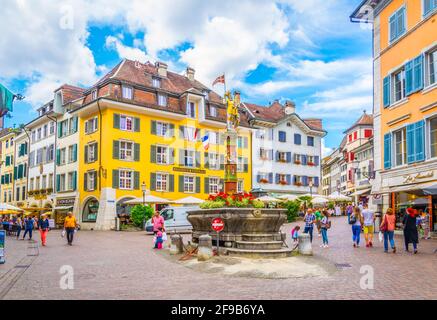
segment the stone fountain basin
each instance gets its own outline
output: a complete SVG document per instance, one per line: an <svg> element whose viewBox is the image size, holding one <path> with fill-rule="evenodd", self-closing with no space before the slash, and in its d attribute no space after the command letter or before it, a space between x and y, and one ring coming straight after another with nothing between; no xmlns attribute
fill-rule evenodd
<svg viewBox="0 0 437 320"><path fill-rule="evenodd" d="M225 226L219 237L221 243L228 247L236 247L236 242L244 240L242 235L262 238L266 238L273 241L281 241L280 227L287 221L286 209L266 209L244 208L222 208L220 209L209 209L188 211L187 219L193 225L193 242L197 243L200 236L206 234L211 235L214 245L217 238L217 233L213 230L211 226L213 219L220 218L224 221Z"/></svg>

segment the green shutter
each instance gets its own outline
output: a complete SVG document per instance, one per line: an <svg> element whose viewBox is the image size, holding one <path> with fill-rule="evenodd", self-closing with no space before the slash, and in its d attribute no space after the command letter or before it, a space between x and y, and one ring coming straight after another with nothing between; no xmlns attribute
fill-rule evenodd
<svg viewBox="0 0 437 320"><path fill-rule="evenodd" d="M198 168L202 167L201 166L201 152L195 152L195 166Z"/></svg>
<svg viewBox="0 0 437 320"><path fill-rule="evenodd" d="M174 192L174 175L169 175L169 184L168 191L170 192Z"/></svg>
<svg viewBox="0 0 437 320"><path fill-rule="evenodd" d="M78 130L78 117L74 117L73 120L73 133L76 133Z"/></svg>
<svg viewBox="0 0 437 320"><path fill-rule="evenodd" d="M134 188L135 190L139 190L140 188L140 172L136 171L134 173Z"/></svg>
<svg viewBox="0 0 437 320"><path fill-rule="evenodd" d="M206 152L204 154L204 168L207 169L209 168L209 154L210 153Z"/></svg>
<svg viewBox="0 0 437 320"><path fill-rule="evenodd" d="M97 171L95 171L93 172L94 178L94 190L97 190L97 186L98 178Z"/></svg>
<svg viewBox="0 0 437 320"><path fill-rule="evenodd" d="M17 178L17 175L18 169L15 165L14 170L14 180L18 179Z"/></svg>
<svg viewBox="0 0 437 320"><path fill-rule="evenodd" d="M185 176L181 175L179 177L179 192L183 193L184 191L184 177Z"/></svg>
<svg viewBox="0 0 437 320"><path fill-rule="evenodd" d="M79 145L75 144L73 146L73 161L76 162L77 160L77 152L78 146Z"/></svg>
<svg viewBox="0 0 437 320"><path fill-rule="evenodd" d="M157 133L157 122L153 120L151 122L151 133L152 135L156 135Z"/></svg>
<svg viewBox="0 0 437 320"><path fill-rule="evenodd" d="M184 139L185 137L184 133L185 131L184 126L179 126L179 131L180 139Z"/></svg>
<svg viewBox="0 0 437 320"><path fill-rule="evenodd" d="M73 191L76 191L77 185L77 173L75 170L73 173L73 184L72 182Z"/></svg>
<svg viewBox="0 0 437 320"><path fill-rule="evenodd" d="M118 189L119 187L119 170L115 170L114 168L112 175L112 186L114 189Z"/></svg>
<svg viewBox="0 0 437 320"><path fill-rule="evenodd" d="M6 156L6 160L5 163L6 161L6 166L9 166L11 162L10 160L10 156Z"/></svg>
<svg viewBox="0 0 437 320"><path fill-rule="evenodd" d="M391 100L390 80L390 79L390 75L389 75L383 79L383 103L384 107L386 107L390 106Z"/></svg>
<svg viewBox="0 0 437 320"><path fill-rule="evenodd" d="M156 147L155 145L151 145L150 160L151 163L156 163Z"/></svg>
<svg viewBox="0 0 437 320"><path fill-rule="evenodd" d="M87 182L88 174L86 173L84 173L84 191L87 191Z"/></svg>
<svg viewBox="0 0 437 320"><path fill-rule="evenodd" d="M84 162L87 163L88 163L88 146L87 144L84 148Z"/></svg>
<svg viewBox="0 0 437 320"><path fill-rule="evenodd" d="M248 173L248 158L243 158L244 166L244 173Z"/></svg>
<svg viewBox="0 0 437 320"><path fill-rule="evenodd" d="M139 143L135 143L134 146L134 161L140 161L140 145Z"/></svg>
<svg viewBox="0 0 437 320"><path fill-rule="evenodd" d="M205 177L204 180L204 192L205 194L209 194L210 190L209 192L209 177Z"/></svg>
<svg viewBox="0 0 437 320"><path fill-rule="evenodd" d="M59 173L56 177L56 191L59 192L60 190L60 177Z"/></svg>
<svg viewBox="0 0 437 320"><path fill-rule="evenodd" d="M174 137L175 135L175 125L173 124L169 124L170 133L169 135L170 137Z"/></svg>
<svg viewBox="0 0 437 320"><path fill-rule="evenodd" d="M135 117L134 120L134 131L136 132L140 132L140 118Z"/></svg>
<svg viewBox="0 0 437 320"><path fill-rule="evenodd" d="M62 137L62 125L63 123L61 122L59 123L58 124L58 138Z"/></svg>
<svg viewBox="0 0 437 320"><path fill-rule="evenodd" d="M57 149L56 152L56 163L59 167L60 163L60 149Z"/></svg>
<svg viewBox="0 0 437 320"><path fill-rule="evenodd" d="M201 179L200 177L196 177L196 192L198 195L201 191Z"/></svg>
<svg viewBox="0 0 437 320"><path fill-rule="evenodd" d="M174 148L169 148L168 151L169 149L168 153L169 151L169 164L173 165L174 164L175 150Z"/></svg>
<svg viewBox="0 0 437 320"><path fill-rule="evenodd" d="M151 173L150 176L150 190L152 191L156 191L156 173Z"/></svg>
<svg viewBox="0 0 437 320"><path fill-rule="evenodd" d="M113 127L116 129L120 129L120 116L119 114L115 114L114 112L113 119Z"/></svg>

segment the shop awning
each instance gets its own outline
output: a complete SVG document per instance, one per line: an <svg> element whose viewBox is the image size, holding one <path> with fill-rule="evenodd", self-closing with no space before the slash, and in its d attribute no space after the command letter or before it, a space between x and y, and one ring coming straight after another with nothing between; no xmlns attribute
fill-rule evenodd
<svg viewBox="0 0 437 320"><path fill-rule="evenodd" d="M434 196L437 195L437 184L433 184L433 185L427 187L423 189L424 194L426 195L430 195Z"/></svg>
<svg viewBox="0 0 437 320"><path fill-rule="evenodd" d="M409 185L397 186L398 187L383 188L385 189L379 193L397 193L401 192L412 193L416 193L414 194L420 193L426 195L432 195L426 193L426 189L428 192L432 192L431 188L435 185L436 185L434 181L434 183L426 183ZM437 191L437 188L432 189L436 191Z"/></svg>
<svg viewBox="0 0 437 320"><path fill-rule="evenodd" d="M371 188L366 188L368 189L359 190L350 195L351 197L354 196L359 196L363 195L370 194Z"/></svg>
<svg viewBox="0 0 437 320"><path fill-rule="evenodd" d="M64 210L72 210L73 208L73 206L57 206L59 207L55 207L52 209L61 211Z"/></svg>

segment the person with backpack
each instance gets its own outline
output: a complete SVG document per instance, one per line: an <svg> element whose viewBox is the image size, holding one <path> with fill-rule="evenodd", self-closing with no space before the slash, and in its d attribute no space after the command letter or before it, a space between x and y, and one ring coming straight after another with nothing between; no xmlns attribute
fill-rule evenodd
<svg viewBox="0 0 437 320"><path fill-rule="evenodd" d="M364 221L364 234L367 248L373 247L374 224L375 222L375 213L371 210L369 208L367 203L364 203L363 206L362 214Z"/></svg>
<svg viewBox="0 0 437 320"><path fill-rule="evenodd" d="M323 245L322 243L321 247L326 248L330 247L329 246L328 236L327 231L331 227L331 223L328 218L328 212L325 210L324 209L321 213L322 216L321 221L321 230Z"/></svg>
<svg viewBox="0 0 437 320"><path fill-rule="evenodd" d="M354 248L358 248L360 243L360 237L361 231L364 221L363 222L363 217L361 213L361 209L359 207L355 207L353 215L352 213L349 223L351 226L352 224L352 230L353 246Z"/></svg>
<svg viewBox="0 0 437 320"><path fill-rule="evenodd" d="M384 237L384 252L388 254L388 244L390 241L390 243L393 253L396 253L396 248L394 240L394 232L396 224L396 216L394 213L393 209L389 208L390 209L387 209L386 213L383 218L380 227L380 232L382 232Z"/></svg>

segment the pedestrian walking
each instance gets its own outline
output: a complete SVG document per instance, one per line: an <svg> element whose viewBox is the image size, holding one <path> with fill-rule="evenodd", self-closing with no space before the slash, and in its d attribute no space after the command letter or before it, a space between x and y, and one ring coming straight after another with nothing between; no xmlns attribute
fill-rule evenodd
<svg viewBox="0 0 437 320"><path fill-rule="evenodd" d="M349 223L350 217L353 212L353 208L352 203L348 203L348 206L346 208L346 214L348 219L348 223Z"/></svg>
<svg viewBox="0 0 437 320"><path fill-rule="evenodd" d="M314 241L313 240L313 230L315 222L316 217L315 216L312 209L308 209L306 214L304 218L305 224L304 233L309 234L310 236L310 242Z"/></svg>
<svg viewBox="0 0 437 320"><path fill-rule="evenodd" d="M300 226L296 226L292 229L291 233L291 237L293 241L293 244L297 244L298 243L298 239L300 228Z"/></svg>
<svg viewBox="0 0 437 320"><path fill-rule="evenodd" d="M430 239L430 216L428 212L423 212L421 221L421 225L423 232L423 239Z"/></svg>
<svg viewBox="0 0 437 320"><path fill-rule="evenodd" d="M16 238L19 239L21 233L22 227L22 221L20 217L19 216L15 222L16 228L17 229Z"/></svg>
<svg viewBox="0 0 437 320"><path fill-rule="evenodd" d="M321 236L321 224L322 214L320 209L317 209L315 212L315 219L316 217L315 223L317 228L318 234L318 236Z"/></svg>
<svg viewBox="0 0 437 320"><path fill-rule="evenodd" d="M386 213L383 217L382 222L380 226L380 232L382 232L384 237L384 252L387 253L388 251L388 244L389 242L393 253L396 253L396 248L394 240L394 234L396 223L396 216L394 213L393 209L389 208L390 209L387 209Z"/></svg>
<svg viewBox="0 0 437 320"><path fill-rule="evenodd" d="M328 216L328 212L325 210L324 210L320 213L322 214L321 223L321 229L322 239L323 243L321 247L326 248L328 248L329 244L328 237L328 229L330 229L331 225Z"/></svg>
<svg viewBox="0 0 437 320"><path fill-rule="evenodd" d="M23 233L23 241L28 233L29 235L29 239L27 240L32 240L32 233L34 228L35 220L31 217L27 217L25 220L24 224L25 230L24 235Z"/></svg>
<svg viewBox="0 0 437 320"><path fill-rule="evenodd" d="M49 231L49 222L45 214L43 214L38 222L38 226L40 233L41 238L42 246L46 246L46 241L47 235Z"/></svg>
<svg viewBox="0 0 437 320"><path fill-rule="evenodd" d="M363 217L361 213L361 211L359 207L354 208L354 212L351 217L350 222L352 226L352 230L353 246L358 249L360 242L360 237L361 231L363 224Z"/></svg>
<svg viewBox="0 0 437 320"><path fill-rule="evenodd" d="M373 246L374 227L375 219L375 213L371 210L369 208L367 203L364 203L363 206L362 214L364 222L363 221L364 225L363 231L364 229L364 235L366 243L366 247L368 248Z"/></svg>
<svg viewBox="0 0 437 320"><path fill-rule="evenodd" d="M68 212L67 216L64 221L64 229L66 233L68 244L68 245L72 246L74 236L75 230L76 232L77 222L75 216L74 217L72 211Z"/></svg>
<svg viewBox="0 0 437 320"><path fill-rule="evenodd" d="M408 208L405 215L404 216L403 220L404 232L405 248L408 253L409 251L409 244L412 243L413 245L414 254L417 254L418 250L417 249L417 244L419 243L417 226L416 223L417 216L417 212L416 210L412 208Z"/></svg>

